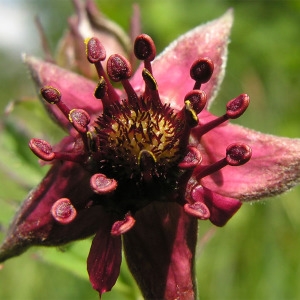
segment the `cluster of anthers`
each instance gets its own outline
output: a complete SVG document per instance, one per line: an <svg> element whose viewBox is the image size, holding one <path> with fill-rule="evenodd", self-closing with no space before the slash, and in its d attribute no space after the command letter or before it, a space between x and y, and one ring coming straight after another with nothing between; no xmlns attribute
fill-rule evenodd
<svg viewBox="0 0 300 300"><path fill-rule="evenodd" d="M155 59L156 49L153 41L147 34L141 34L135 39L134 50L135 56L144 62L142 76L145 83L145 89L142 95L138 95L128 80L132 74L132 67L125 58L117 54L112 55L107 59L106 73L101 63L106 59L105 49L97 38L92 38L87 41L87 58L96 68L99 78L99 82L94 94L95 98L100 99L103 105L103 112L94 123L90 125L90 116L85 110L67 107L59 90L54 87L46 86L41 89L41 95L49 103L57 106L76 130L76 134L72 150L55 152L49 143L40 139L30 139L29 146L34 154L44 161L58 160L76 162L91 173L90 186L95 195L86 203L86 209L91 209L95 205L101 205L114 216L111 232L112 235L120 235L131 229L135 222L134 215L137 211L153 201L174 201L183 206L185 212L200 219L207 219L211 216L208 207L202 202L193 197L193 190L188 200L185 194L188 181L193 176L199 185L200 179L228 165L234 166L241 165L248 161L251 155L251 148L244 144L236 143L228 146L223 159L208 166L201 165L202 156L196 145L190 144L190 133L193 128L197 128L197 137L201 136L227 120L239 117L248 108L249 98L245 93L228 102L226 114L205 124L199 124L198 115L206 106L207 98L205 92L200 89L202 84L210 80L214 67L213 62L208 58L200 58L193 63L190 70L190 76L195 82L192 90L185 95L182 108L179 112L161 101L156 81L153 75L151 62ZM68 224L76 218L76 208L72 203L72 199L62 198L56 200L50 211L56 221L62 224ZM121 98L111 82L121 82L127 96L126 100Z"/></svg>

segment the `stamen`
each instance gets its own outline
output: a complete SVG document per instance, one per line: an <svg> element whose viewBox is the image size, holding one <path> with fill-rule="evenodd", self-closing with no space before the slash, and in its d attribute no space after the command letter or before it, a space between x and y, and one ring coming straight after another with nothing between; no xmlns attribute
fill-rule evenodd
<svg viewBox="0 0 300 300"><path fill-rule="evenodd" d="M85 111L81 109L72 109L72 110L66 106L63 102L61 98L61 94L59 90L50 86L46 86L41 89L41 94L46 101L51 104L57 105L57 106L69 121L76 130L81 134L83 142L84 142L87 147L88 140L87 142L87 136L83 134L86 133L88 129L87 125L88 125L90 121L90 117L88 113Z"/></svg>
<svg viewBox="0 0 300 300"><path fill-rule="evenodd" d="M117 82L128 79L131 77L132 71L130 63L122 56L118 54L115 54L110 56L107 62L107 72L109 76L112 81Z"/></svg>
<svg viewBox="0 0 300 300"><path fill-rule="evenodd" d="M144 94L144 97L146 100L149 99L152 101L155 106L160 107L162 106L157 87L157 83L155 79L151 73L148 69L144 68L142 72L142 76L146 86Z"/></svg>
<svg viewBox="0 0 300 300"><path fill-rule="evenodd" d="M250 160L252 154L252 150L251 149L248 145L241 143L235 143L230 145L229 145L226 150L226 160L228 164L228 165L235 166L239 166L244 164Z"/></svg>
<svg viewBox="0 0 300 300"><path fill-rule="evenodd" d="M156 48L154 42L151 37L146 34L140 34L136 39L134 45L134 53L137 58L144 61L144 65L147 70L152 74L154 74L152 72L151 61L153 61L156 55Z"/></svg>
<svg viewBox="0 0 300 300"><path fill-rule="evenodd" d="M104 174L98 173L96 174L94 174L90 179L90 185L93 191L98 194L105 194L109 193L113 191L117 188L117 182L115 179L111 179L107 178Z"/></svg>
<svg viewBox="0 0 300 300"><path fill-rule="evenodd" d="M30 140L29 145L29 146L31 150L36 156L45 161L51 161L55 158L55 154L52 150L52 149L51 145L47 142L41 139L36 139L34 138Z"/></svg>
<svg viewBox="0 0 300 300"><path fill-rule="evenodd" d="M200 166L195 170L196 178L198 181L202 178L211 174L221 169L227 165L235 166L239 166L244 164L251 159L252 152L251 148L247 145L242 143L235 143L230 145L229 145L226 150L226 157L208 166Z"/></svg>
<svg viewBox="0 0 300 300"><path fill-rule="evenodd" d="M198 120L199 122L197 115L192 106L191 102L189 100L185 100L185 105L184 110L185 108L185 117L186 121L190 128L198 125Z"/></svg>
<svg viewBox="0 0 300 300"><path fill-rule="evenodd" d="M192 90L186 95L184 99L185 101L188 100L190 101L192 107L196 114L199 114L204 108L207 102L207 97L205 92L201 90Z"/></svg>
<svg viewBox="0 0 300 300"><path fill-rule="evenodd" d="M61 99L61 94L59 90L53 87L49 86L44 86L46 87L41 88L41 94L44 99L45 100L50 104L55 104L67 118L68 118L70 110L63 102Z"/></svg>
<svg viewBox="0 0 300 300"><path fill-rule="evenodd" d="M119 100L119 97L117 93L114 88L109 81L107 76L102 66L101 61L104 61L106 57L106 53L105 49L101 43L97 38L93 37L88 40L86 44L86 51L89 62L94 64L98 74L99 78L103 77L107 85L107 89L108 97L101 98L103 102L104 107L107 103L111 104Z"/></svg>
<svg viewBox="0 0 300 300"><path fill-rule="evenodd" d="M81 163L85 161L86 155L81 153L63 152L53 152L50 144L44 140L40 139L36 139L34 138L29 141L29 146L31 150L36 156L45 161L51 161L55 159L70 161Z"/></svg>
<svg viewBox="0 0 300 300"><path fill-rule="evenodd" d="M230 119L235 119L239 117L245 112L249 105L250 101L250 97L246 94L242 94L228 102L226 106L226 116Z"/></svg>
<svg viewBox="0 0 300 300"><path fill-rule="evenodd" d="M196 89L200 89L201 85L202 84L208 82L211 77L213 73L214 67L214 65L211 59L207 58L203 58L196 60L191 67L190 72L190 77L196 81L193 89L196 90Z"/></svg>
<svg viewBox="0 0 300 300"><path fill-rule="evenodd" d="M122 84L125 90L128 97L129 102L133 102L132 101L136 102L138 98L136 93L131 85L128 80L131 76L132 72L132 69L130 64L128 60L122 56L118 54L115 54L110 56L107 62L107 72L109 77L112 81L117 82L121 81Z"/></svg>
<svg viewBox="0 0 300 300"><path fill-rule="evenodd" d="M54 219L58 222L65 225L68 224L74 220L77 214L77 212L75 208L72 204L70 200L67 198L61 198L54 203L51 209L51 213Z"/></svg>
<svg viewBox="0 0 300 300"><path fill-rule="evenodd" d="M192 146L188 146L188 152L185 156L183 160L178 164L178 167L182 169L190 169L194 168L201 163L202 159L201 153L200 152L196 147Z"/></svg>
<svg viewBox="0 0 300 300"><path fill-rule="evenodd" d="M194 204L186 203L183 207L184 211L188 214L201 220L206 220L210 218L210 212L207 206L202 202L197 201L197 202L192 203Z"/></svg>
<svg viewBox="0 0 300 300"><path fill-rule="evenodd" d="M135 220L131 215L129 212L125 215L125 216L124 220L118 221L115 222L112 227L111 231L111 235L116 236L118 236L127 232L133 227L136 221Z"/></svg>
<svg viewBox="0 0 300 300"><path fill-rule="evenodd" d="M106 57L106 53L105 49L101 43L97 38L90 38L87 43L86 46L87 57L89 62L93 64L98 63L96 62L104 61Z"/></svg>
<svg viewBox="0 0 300 300"><path fill-rule="evenodd" d="M189 137L191 129L199 124L198 113L205 107L206 101L207 98L205 93L203 91L199 90L193 90L188 93L185 97L185 102L184 100L185 105L181 111L177 113L177 117L184 123L184 127L180 144L185 148L188 143Z"/></svg>
<svg viewBox="0 0 300 300"><path fill-rule="evenodd" d="M99 79L99 81L94 93L94 96L98 99L102 99L102 102L103 100L107 94L107 85L105 80L103 76L102 75Z"/></svg>
<svg viewBox="0 0 300 300"><path fill-rule="evenodd" d="M147 88L152 91L157 91L157 83L155 79L151 73L150 73L148 69L144 68L142 72L142 76L145 82Z"/></svg>
<svg viewBox="0 0 300 300"><path fill-rule="evenodd" d="M76 130L81 133L86 133L88 130L88 125L90 121L90 117L88 113L84 110L80 109L74 109L70 111L69 115L69 119L70 121L73 125Z"/></svg>
<svg viewBox="0 0 300 300"><path fill-rule="evenodd" d="M50 104L59 104L59 103L61 100L61 94L59 90L50 86L46 86L42 88L41 89L41 94L46 101Z"/></svg>
<svg viewBox="0 0 300 300"><path fill-rule="evenodd" d="M153 61L156 55L156 48L154 42L151 37L146 34L140 34L136 39L134 45L134 53L137 58L144 61L144 68L142 74L144 80L146 85L144 95L144 99L150 98L156 104L161 106L161 101L157 89L157 84L152 71L151 61Z"/></svg>
<svg viewBox="0 0 300 300"><path fill-rule="evenodd" d="M223 123L229 119L234 119L240 117L246 110L250 102L250 97L246 94L242 94L237 97L229 101L226 106L226 114L215 119L207 123L202 125L198 128L197 129L197 134L200 136L204 135L204 134Z"/></svg>

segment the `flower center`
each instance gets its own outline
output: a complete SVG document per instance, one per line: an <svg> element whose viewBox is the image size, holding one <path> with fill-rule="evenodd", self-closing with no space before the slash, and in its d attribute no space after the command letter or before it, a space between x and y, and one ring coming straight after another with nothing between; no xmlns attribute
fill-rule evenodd
<svg viewBox="0 0 300 300"><path fill-rule="evenodd" d="M96 129L99 140L101 158L101 167L108 176L122 180L130 177L134 180L139 180L148 175L152 175L157 177L161 177L171 168L177 165L182 157L180 146L184 124L167 104L160 107L155 107L150 99L146 99L139 97L135 103L129 103L126 99L108 108L108 112L99 117Z"/></svg>
<svg viewBox="0 0 300 300"><path fill-rule="evenodd" d="M133 213L154 201L175 201L182 205L187 213L201 219L207 219L210 215L209 210L203 202L191 203L185 199L186 186L191 176L198 182L204 177L228 165L241 165L250 159L251 149L246 145L238 143L228 146L224 158L208 166L200 165L202 158L197 146L189 144L190 133L193 127L199 137L228 119L237 118L245 111L249 103L249 97L243 94L228 102L226 114L200 126L198 120L198 115L206 105L206 94L200 89L202 84L209 80L213 72L213 62L208 58L197 59L191 67L190 76L195 82L193 89L187 93L181 110L177 111L160 100L156 81L153 75L151 62L155 57L156 51L154 43L148 35L142 34L135 39L134 50L135 56L144 62L142 76L145 83L145 91L139 96L129 82L132 72L130 63L121 55L115 54L108 58L106 73L103 69L102 62L106 56L104 48L98 39L92 38L87 41L87 57L90 63L94 64L99 76L99 82L94 94L96 98L102 100L103 112L91 125L89 113L81 109L71 109L66 106L59 91L53 87L43 87L40 93L48 103L56 105L66 117L78 133L73 150L55 152L45 140L32 139L28 145L37 156L46 161L59 160L73 161L80 164L91 173L90 185L96 196L86 204L86 208L98 204L117 215L117 219L124 216L124 220L116 221L112 227L112 235L123 234L135 224ZM65 224L72 221L76 216L76 209L66 197L56 201L51 212L56 221ZM121 98L111 82L121 82L126 94ZM198 197L200 191L193 193Z"/></svg>

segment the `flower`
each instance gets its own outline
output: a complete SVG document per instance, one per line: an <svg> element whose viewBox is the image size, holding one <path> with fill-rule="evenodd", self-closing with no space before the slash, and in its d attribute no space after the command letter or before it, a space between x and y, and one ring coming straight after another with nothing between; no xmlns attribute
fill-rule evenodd
<svg viewBox="0 0 300 300"><path fill-rule="evenodd" d="M105 47L98 38L91 38L86 42L87 56L90 63L95 65L99 79L98 86L93 82L50 63L28 56L24 58L49 112L69 135L53 147L46 141L35 138L28 143L31 149L41 160L52 162L52 167L40 185L30 194L17 214L1 248L0 257L1 261L23 252L31 245L59 245L95 234L88 259L88 270L93 287L101 294L112 288L118 276L121 262L121 235L129 266L139 285L145 298L184 299L195 299L195 280L193 274L193 266L197 236L197 219L207 219L222 227L244 202L283 192L299 182L299 140L282 138L266 135L235 125L228 124L228 119L239 117L249 105L249 98L245 93L228 102L225 115L218 117L213 116L207 111L223 78L229 32L232 21L232 11L219 19L194 29L174 42L157 59L154 42L146 34L138 35L134 44L135 56L144 62L133 76L131 65L123 55L113 54L106 59ZM116 89L111 82L121 82L123 89Z"/></svg>

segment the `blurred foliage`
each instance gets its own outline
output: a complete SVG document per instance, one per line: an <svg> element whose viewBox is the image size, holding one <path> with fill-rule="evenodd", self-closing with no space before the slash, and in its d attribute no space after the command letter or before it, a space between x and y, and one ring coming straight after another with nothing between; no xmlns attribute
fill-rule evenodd
<svg viewBox="0 0 300 300"><path fill-rule="evenodd" d="M214 19L224 13L228 8L233 7L235 12L235 21L230 42L227 74L213 109L214 114L222 114L226 101L245 91L250 95L252 102L247 112L238 122L244 125L264 132L292 137L299 137L300 85L300 44L299 39L300 1L276 0L237 1L223 0L165 0L143 1L99 0L98 3L104 13L127 29L134 1L140 5L144 32L150 34L156 43L159 52L179 35L201 23ZM216 229L207 222L201 222L199 229L200 242L198 247L197 278L201 299L300 299L300 263L299 259L300 243L300 187L272 200L253 204L245 204L235 217L223 228ZM5 109L12 110L12 114L1 114L1 129L5 128L0 137L0 205L0 239L21 200L27 193L45 174L47 167L41 168L26 146L30 137L46 138L52 142L62 136L62 132L52 124L35 98L35 91L20 58L2 49L0 53L1 78L0 101L1 112L11 100L18 100ZM97 293L91 288L86 271L86 258L89 250L90 240L70 245L63 249L32 249L20 257L7 261L0 272L0 299L11 300L58 299L62 300L85 299L98 299ZM53 50L67 25L67 17L73 13L72 1L66 0L41 1L37 0L18 1L23 8L32 15L32 22L35 15L39 15L46 30ZM141 299L139 292L124 262L118 283L112 292L104 295L102 299ZM32 54L42 56L41 50L37 44ZM32 32L32 40L27 43L37 43L37 32ZM27 49L26 44L23 49L19 49L19 54Z"/></svg>

